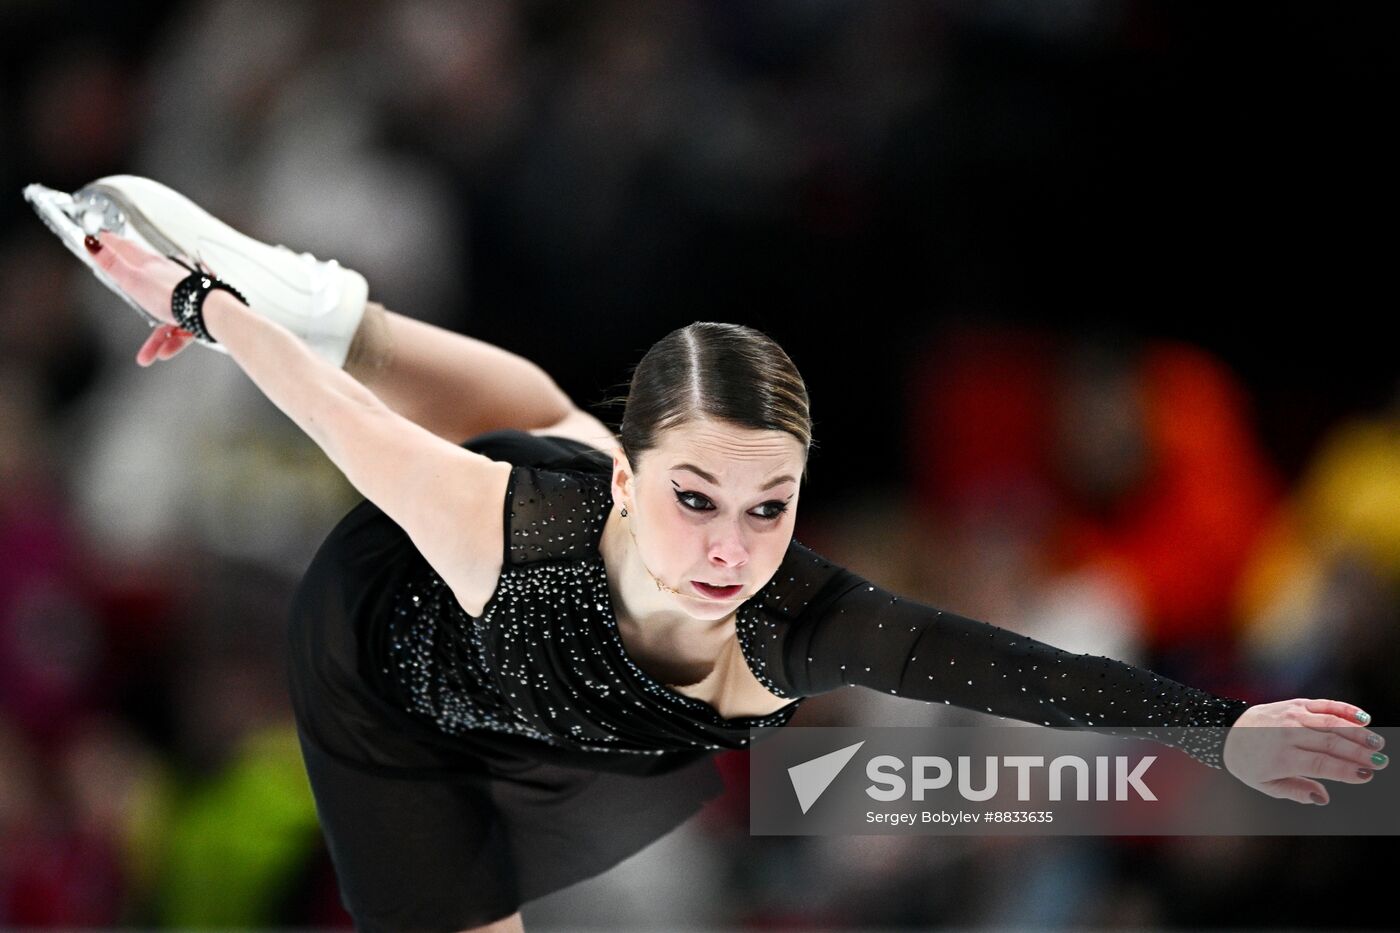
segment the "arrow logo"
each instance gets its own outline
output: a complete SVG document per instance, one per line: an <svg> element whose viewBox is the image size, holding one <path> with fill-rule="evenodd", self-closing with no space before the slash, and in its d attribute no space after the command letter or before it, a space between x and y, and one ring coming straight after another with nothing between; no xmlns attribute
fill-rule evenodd
<svg viewBox="0 0 1400 933"><path fill-rule="evenodd" d="M787 771L804 815L835 779L860 747L865 743L862 741L791 767Z"/></svg>

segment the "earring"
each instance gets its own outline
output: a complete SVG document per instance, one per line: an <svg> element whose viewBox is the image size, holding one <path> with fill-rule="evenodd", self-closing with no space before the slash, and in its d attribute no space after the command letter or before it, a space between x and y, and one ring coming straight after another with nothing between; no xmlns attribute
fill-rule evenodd
<svg viewBox="0 0 1400 933"><path fill-rule="evenodd" d="M623 517L627 517L628 513L626 508L624 505L621 510L621 516Z"/></svg>

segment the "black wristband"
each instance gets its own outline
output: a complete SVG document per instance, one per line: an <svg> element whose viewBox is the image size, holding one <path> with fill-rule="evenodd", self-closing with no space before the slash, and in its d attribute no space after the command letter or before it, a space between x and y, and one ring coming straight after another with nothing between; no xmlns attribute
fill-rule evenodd
<svg viewBox="0 0 1400 933"><path fill-rule="evenodd" d="M236 288L203 271L192 269L191 273L176 285L172 294L172 313L177 324L203 342L210 344L218 343L208 331L203 318L202 309L204 301L210 291L220 289L230 293L246 306L248 301ZM186 268L192 268L172 255L170 258Z"/></svg>

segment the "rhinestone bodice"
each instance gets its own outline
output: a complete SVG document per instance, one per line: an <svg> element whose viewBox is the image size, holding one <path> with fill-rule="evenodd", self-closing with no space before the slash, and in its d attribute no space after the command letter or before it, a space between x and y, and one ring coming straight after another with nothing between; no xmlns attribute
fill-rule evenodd
<svg viewBox="0 0 1400 933"><path fill-rule="evenodd" d="M399 700L411 713L430 718L446 734L481 728L507 732L581 750L656 755L672 750L743 748L753 727L782 725L791 718L801 698L769 715L725 718L710 704L670 689L644 672L628 655L620 637L598 543L611 502L607 474L542 470L516 465L508 482L507 557L496 589L477 618L465 612L439 575L425 562L399 586L389 627L388 658L383 671L396 686ZM742 611L735 617L745 658L761 681L773 689L752 623L745 624Z"/></svg>

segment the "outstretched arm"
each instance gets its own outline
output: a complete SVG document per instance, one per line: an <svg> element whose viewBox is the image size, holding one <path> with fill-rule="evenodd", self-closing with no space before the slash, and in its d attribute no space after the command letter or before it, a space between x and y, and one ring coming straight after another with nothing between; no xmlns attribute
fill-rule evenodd
<svg viewBox="0 0 1400 933"><path fill-rule="evenodd" d="M789 651L789 671L801 692L819 693L845 685L857 685L904 697L943 703L1048 726L1123 727L1227 727L1252 704L1243 700L1222 698L1108 657L1071 653L1024 635L899 597L848 571L847 585ZM1182 750L1218 769L1224 729L1197 733L1202 744Z"/></svg>
<svg viewBox="0 0 1400 933"><path fill-rule="evenodd" d="M1254 706L1246 700L1219 696L1108 657L1072 653L1017 633L903 598L843 569L808 623L793 627L785 649L785 667L795 691L802 695L817 694L846 685L857 685L904 697L949 704L1004 717L1051 726L1080 726L1107 733L1152 739L1180 749L1208 766L1227 769L1242 781L1268 795L1308 802L1310 793L1326 790L1311 777L1362 783L1370 777L1356 769L1384 766L1370 759L1380 737L1354 726L1368 720L1353 705L1331 700L1292 700ZM1297 729L1267 729L1235 742L1236 724L1309 727Z"/></svg>

